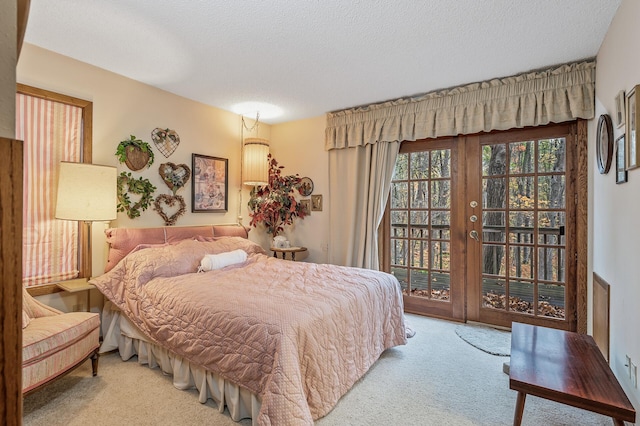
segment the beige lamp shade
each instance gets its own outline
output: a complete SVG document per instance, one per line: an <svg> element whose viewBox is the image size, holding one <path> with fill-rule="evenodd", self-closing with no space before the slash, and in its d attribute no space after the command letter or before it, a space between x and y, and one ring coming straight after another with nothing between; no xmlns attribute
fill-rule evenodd
<svg viewBox="0 0 640 426"><path fill-rule="evenodd" d="M244 142L243 171L243 184L254 186L262 186L268 184L268 174L269 166L267 157L269 153L269 144L268 140L259 138L246 138Z"/></svg>
<svg viewBox="0 0 640 426"><path fill-rule="evenodd" d="M60 162L55 218L66 220L91 221L109 221L117 218L117 169L113 167L82 163Z"/></svg>

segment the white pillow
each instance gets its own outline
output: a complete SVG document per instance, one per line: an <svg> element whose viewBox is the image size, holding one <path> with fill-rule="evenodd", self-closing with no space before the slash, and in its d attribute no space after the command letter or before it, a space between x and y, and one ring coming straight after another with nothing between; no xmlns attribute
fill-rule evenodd
<svg viewBox="0 0 640 426"><path fill-rule="evenodd" d="M247 254L244 250L238 249L233 251L217 254L205 255L201 261L199 270L204 271L208 271L223 268L228 266L245 262L247 258Z"/></svg>

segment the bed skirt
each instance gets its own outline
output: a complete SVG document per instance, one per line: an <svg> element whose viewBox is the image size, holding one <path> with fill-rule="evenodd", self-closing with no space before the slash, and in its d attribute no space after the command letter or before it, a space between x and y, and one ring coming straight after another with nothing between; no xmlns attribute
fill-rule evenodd
<svg viewBox="0 0 640 426"><path fill-rule="evenodd" d="M137 354L139 364L146 364L151 368L159 367L164 374L173 375L173 385L177 388L183 390L195 388L199 391L198 399L202 404L211 399L217 403L220 413L227 407L231 417L235 421L248 418L253 419L251 424L255 425L261 405L259 397L248 390L237 385L199 366L190 364L188 360L171 353L164 348L148 341L144 335L127 319L115 305L108 300L103 308L102 323L103 342L100 348L101 353L118 350L123 361L126 361Z"/></svg>

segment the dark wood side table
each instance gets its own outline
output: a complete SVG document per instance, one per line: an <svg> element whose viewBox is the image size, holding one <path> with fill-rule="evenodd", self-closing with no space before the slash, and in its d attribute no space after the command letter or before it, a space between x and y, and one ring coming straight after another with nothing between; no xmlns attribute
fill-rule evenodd
<svg viewBox="0 0 640 426"><path fill-rule="evenodd" d="M592 337L588 335L513 322L512 327L510 368L509 375L510 389L518 391L513 424L519 426L522 420L526 395L532 395L591 411L612 417L615 425L623 426L625 421L635 423L636 412Z"/></svg>
<svg viewBox="0 0 640 426"><path fill-rule="evenodd" d="M296 253L306 252L307 251L307 247L299 247L279 248L271 247L270 250L273 251L273 256L277 258L277 254L280 253L282 254L282 259L285 259L286 254L290 252L292 261L296 261L295 260Z"/></svg>

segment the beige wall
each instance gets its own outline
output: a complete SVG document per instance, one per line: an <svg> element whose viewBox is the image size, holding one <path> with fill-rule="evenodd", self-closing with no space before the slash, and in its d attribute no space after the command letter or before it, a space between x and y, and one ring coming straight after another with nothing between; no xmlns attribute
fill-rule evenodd
<svg viewBox="0 0 640 426"><path fill-rule="evenodd" d="M314 183L313 195L322 195L323 201L323 211L312 211L311 215L295 222L293 227L285 230L285 234L290 241L292 245L304 246L308 248L308 256L306 260L318 263L327 263L328 234L329 226L329 203L328 152L324 150L324 144L325 116L271 126L272 128L271 136L272 142L270 151L279 164L285 166L284 173L289 174L298 174L302 177L309 177Z"/></svg>
<svg viewBox="0 0 640 426"><path fill-rule="evenodd" d="M179 133L181 144L168 159L155 148L155 162L150 168L132 173L135 178L142 176L148 179L158 188L155 195L172 193L157 174L160 163L169 162L191 166L191 155L194 153L229 159L228 213L191 213L191 184L177 192L186 200L187 213L178 220L177 226L200 224L236 222L239 210L241 123L238 115L189 100L104 70L25 43L18 65L18 82L87 100L93 101L93 163L117 166L119 171L131 171L123 164L119 164L114 154L119 142L134 135L152 144L150 133L156 127L175 129ZM121 227L141 227L164 226L164 221L151 207L143 212L141 217L133 220L121 212L111 225ZM102 273L106 253L103 234L104 226L96 222L93 233L94 239L93 275ZM261 136L269 138L270 126L263 124L260 128ZM247 224L246 196L245 195L242 209Z"/></svg>
<svg viewBox="0 0 640 426"><path fill-rule="evenodd" d="M15 0L0 0L0 30L0 66L0 137L15 138L15 93L16 71L16 42L17 20L16 16L17 10L17 5Z"/></svg>
<svg viewBox="0 0 640 426"><path fill-rule="evenodd" d="M191 154L196 153L229 159L228 213L191 213L191 185L179 191L187 203L187 213L178 220L177 226L200 224L236 222L238 215L242 215L244 224L248 225L250 220L246 205L249 198L249 188L240 186L240 156L242 129L241 119L238 115L192 101L32 45L25 44L17 68L17 82L94 102L93 103L93 163L117 166L119 171L129 171L125 165L118 163L114 154L118 143L132 134L152 144L150 133L155 127L170 128L178 132L181 142L177 150L167 159L155 149L155 161L151 168L132 173L136 178L141 176L150 180L158 189L156 194L171 193L158 175L158 166L164 162L183 163L191 167ZM285 232L292 244L306 246L309 250L308 255L299 257L308 261L325 262L327 257L328 203L328 157L324 148L324 116L310 119L272 126L260 123L258 136L244 131L244 137L259 136L270 140L271 151L287 173L311 177L315 185L314 194L324 195L324 210L297 222ZM95 223L93 227L93 275L102 274L106 258L105 224ZM122 212L110 226L139 227L163 226L163 221L155 211L148 209L137 219L131 220ZM270 237L260 228L250 231L250 238L268 249ZM67 297L65 301L55 297L45 301L61 309L70 309L75 299ZM253 121L247 120L247 126L251 127Z"/></svg>
<svg viewBox="0 0 640 426"><path fill-rule="evenodd" d="M597 273L611 285L611 320L610 364L636 409L640 410L640 392L631 385L625 365L625 355L629 355L635 365L640 365L640 334L637 327L640 322L640 275L638 267L640 248L640 169L628 171L628 183L615 185L615 162L609 174L601 175L594 166L596 160L592 157L589 162L591 170L593 194L592 201L592 261L593 271ZM640 44L640 27L636 24L640 17L640 2L633 0L623 0L614 18L597 56L597 69L596 86L597 104L596 119L601 114L615 115L614 99L619 90L628 91L640 82L640 58L637 54ZM595 146L595 128L590 128L590 149L592 153ZM625 128L616 128L614 123L614 139L623 134Z"/></svg>

